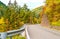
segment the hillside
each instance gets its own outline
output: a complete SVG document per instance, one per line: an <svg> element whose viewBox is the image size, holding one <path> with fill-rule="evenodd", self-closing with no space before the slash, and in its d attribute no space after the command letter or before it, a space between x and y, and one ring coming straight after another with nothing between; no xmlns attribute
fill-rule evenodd
<svg viewBox="0 0 60 39"><path fill-rule="evenodd" d="M32 10L32 12L39 13L40 13L41 9L42 11L42 6L40 6Z"/></svg>
<svg viewBox="0 0 60 39"><path fill-rule="evenodd" d="M39 17L39 15L42 9L42 6L40 6L36 8L31 11L34 12L36 17Z"/></svg>

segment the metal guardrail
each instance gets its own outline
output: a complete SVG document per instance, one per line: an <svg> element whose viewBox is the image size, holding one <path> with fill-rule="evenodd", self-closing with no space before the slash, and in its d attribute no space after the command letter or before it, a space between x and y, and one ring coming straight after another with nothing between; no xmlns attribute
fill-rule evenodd
<svg viewBox="0 0 60 39"><path fill-rule="evenodd" d="M12 39L13 34L14 35L21 34L25 29L24 25L23 27L17 30L15 30L4 32L0 32L0 39L6 39L7 36L11 37L9 38Z"/></svg>

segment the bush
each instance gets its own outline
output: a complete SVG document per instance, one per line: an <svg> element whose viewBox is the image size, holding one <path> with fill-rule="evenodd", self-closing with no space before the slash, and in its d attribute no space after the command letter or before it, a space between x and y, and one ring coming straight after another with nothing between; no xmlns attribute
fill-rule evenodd
<svg viewBox="0 0 60 39"><path fill-rule="evenodd" d="M60 26L60 22L52 22L51 25L56 26Z"/></svg>

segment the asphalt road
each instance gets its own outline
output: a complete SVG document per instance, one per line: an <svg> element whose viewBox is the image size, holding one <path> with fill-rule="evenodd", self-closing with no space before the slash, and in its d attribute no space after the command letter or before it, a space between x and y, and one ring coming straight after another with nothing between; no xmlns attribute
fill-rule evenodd
<svg viewBox="0 0 60 39"><path fill-rule="evenodd" d="M39 25L27 25L28 33L30 37L30 39L60 39L60 35L59 37L58 32L57 34L53 33L51 32L53 31L49 31L49 30L44 28Z"/></svg>

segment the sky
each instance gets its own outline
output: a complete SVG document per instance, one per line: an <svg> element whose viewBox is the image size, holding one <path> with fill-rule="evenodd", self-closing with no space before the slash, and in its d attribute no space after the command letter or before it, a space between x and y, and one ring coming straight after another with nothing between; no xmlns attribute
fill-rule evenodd
<svg viewBox="0 0 60 39"><path fill-rule="evenodd" d="M29 9L33 9L37 7L41 6L45 4L45 0L16 0L18 5L23 6L24 4L28 4L27 5ZM9 1L10 0L0 0L1 1L5 4L7 5ZM14 0L11 0L12 3L14 3Z"/></svg>

